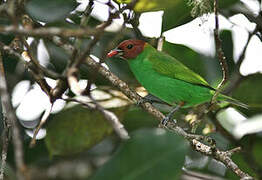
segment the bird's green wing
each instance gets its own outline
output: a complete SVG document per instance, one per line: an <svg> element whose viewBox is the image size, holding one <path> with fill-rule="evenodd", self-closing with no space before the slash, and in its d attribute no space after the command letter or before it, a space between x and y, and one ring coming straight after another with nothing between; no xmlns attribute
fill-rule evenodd
<svg viewBox="0 0 262 180"><path fill-rule="evenodd" d="M179 61L177 60L173 57L169 55L162 52L160 52L154 49L155 51L149 54L149 56L147 57L152 64L154 70L160 74L162 74L172 78L174 78L188 82L194 84L202 85L210 88L213 89L202 77L188 68L183 64Z"/></svg>

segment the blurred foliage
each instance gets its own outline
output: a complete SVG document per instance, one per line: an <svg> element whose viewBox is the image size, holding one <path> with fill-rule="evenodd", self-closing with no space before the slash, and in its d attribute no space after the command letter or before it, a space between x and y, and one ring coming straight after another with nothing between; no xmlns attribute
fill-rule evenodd
<svg viewBox="0 0 262 180"><path fill-rule="evenodd" d="M123 143L108 162L100 169L96 173L92 180L102 180L104 179L113 180L117 179L122 180L131 180L154 179L178 179L180 175L181 171L179 170L183 167L185 155L187 151L187 145L182 137L179 136L161 129L142 129L144 130L139 130L131 134L131 139Z"/></svg>
<svg viewBox="0 0 262 180"><path fill-rule="evenodd" d="M236 98L249 105L250 107L250 109L246 110L242 110L248 115L261 114L262 102L262 93L261 95L262 89L262 83L261 85L262 79L262 74L260 73L255 73L257 74L252 74L245 77L243 79L236 89L233 91L233 95L232 96Z"/></svg>
<svg viewBox="0 0 262 180"><path fill-rule="evenodd" d="M14 37L14 35L10 34L8 35L0 32L0 42L2 42L7 45L10 44ZM0 24L1 26L6 25L10 25L10 21L6 18L0 17Z"/></svg>
<svg viewBox="0 0 262 180"><path fill-rule="evenodd" d="M154 129L159 123L155 118L136 105L128 105L108 109L116 114L130 134L132 139L122 142L114 133L112 127L100 112L86 108L81 105L69 106L55 114L51 114L46 125L47 134L44 140L37 141L37 145L33 148L28 147L30 138L24 134L25 155L26 163L31 167L39 167L46 175L45 179L71 179L68 177L49 176L47 169L68 159L74 165L75 161L79 161L92 167L88 174L90 180L105 179L179 179L184 165L189 169L206 174L215 174L228 179L240 179L225 167L220 169L221 163L197 153L187 152L188 147L183 138L172 133L158 129ZM103 23L99 14L85 12L76 8L79 4L74 0L28 0L18 11L29 15L33 19L34 25L30 28L43 27L67 28L76 30L81 27L87 28L95 28ZM246 134L242 139L237 140L232 137L235 124L229 129L220 132L221 128L209 118L204 118L197 130L198 135L203 133L204 129L208 129L209 136L215 139L218 148L227 150L240 145L244 151L233 155L233 159L240 168L258 179L262 179L261 170L262 164L261 145L261 133ZM162 27L162 33L175 27L186 24L196 17L213 10L213 1L205 0L201 1L191 0L141 0L134 6L134 13L139 15L145 12L164 11ZM130 70L127 61L117 58L106 59L106 54L122 40L133 38L143 38L155 45L158 38L141 37L128 26L122 30L108 31L104 33L91 51L92 55L99 59L117 76L133 88L140 86ZM72 59L71 54L63 45L74 46L78 52L84 52L94 37L79 39L75 38L47 37L30 38L23 36L30 42L30 46L36 59L40 59L39 44L43 42L48 55L43 66L61 75ZM221 67L216 57L207 56L184 45L163 41L163 51L176 58L191 69L205 78L213 87L217 86L222 77ZM249 105L249 109L239 109L248 120L252 120L254 115L262 116L262 73L255 73L244 77L240 76L240 80L232 90L231 94L235 98ZM3 53L4 66L7 76L9 92L11 96L14 86L23 79L34 80L25 66L14 56ZM104 101L112 100L116 97L126 98L118 92L114 93L110 91L115 89L108 81L95 70L91 69L85 65L81 65L78 79L87 79L93 83L93 87L112 95ZM233 39L231 30L220 30L220 36L222 43L222 49L226 57L231 78L238 70L233 56L235 43ZM200 108L183 109L173 116L179 125L189 132L191 128L190 120L193 121ZM241 1L235 0L219 1L220 12L229 17L243 10L239 7ZM13 47L15 35L0 32L0 42ZM10 155L8 159L8 168L7 175L9 179L14 179L15 173L14 168L14 157ZM0 12L0 27L8 26L13 23L6 14ZM114 12L117 5L96 0L92 7L101 5L106 6L111 5L110 11ZM166 114L170 108L160 104L153 104ZM118 3L128 4L132 0L114 0ZM81 166L77 166L75 171L81 174ZM14 148L10 145L9 154L13 153ZM80 178L71 177L74 179L87 179L86 175ZM84 16L88 16L85 22L81 22ZM55 42L55 38L61 40L60 44ZM65 92L70 96L74 96L72 92ZM234 5L234 13L230 8ZM1 107L0 109L0 118L2 119ZM127 17L132 19L132 13ZM118 104L119 100L111 102ZM122 18L122 14L116 18ZM39 122L37 118L34 122Z"/></svg>
<svg viewBox="0 0 262 180"><path fill-rule="evenodd" d="M78 105L60 112L51 117L50 118L47 128L47 135L45 139L46 144L49 151L51 155L70 155L75 153L80 152L91 147L99 142L106 136L112 133L113 130L112 127L102 114L96 110L90 110L79 105ZM126 107L111 110L121 119L121 118L125 112Z"/></svg>
<svg viewBox="0 0 262 180"><path fill-rule="evenodd" d="M140 128L157 127L158 123L158 121L153 117L140 108L135 107L131 107L127 113L126 113L124 117L124 121L123 122L126 128L129 132L136 130Z"/></svg>

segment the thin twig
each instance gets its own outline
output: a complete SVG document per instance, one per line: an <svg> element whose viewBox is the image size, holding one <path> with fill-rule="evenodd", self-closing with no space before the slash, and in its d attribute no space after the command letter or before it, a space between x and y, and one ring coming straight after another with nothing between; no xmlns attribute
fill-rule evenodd
<svg viewBox="0 0 262 180"><path fill-rule="evenodd" d="M195 150L205 155L210 156L226 165L226 167L232 170L235 174L241 178L246 179L255 179L246 173L241 170L238 166L238 165L234 163L232 159L229 157L233 154L227 152L232 152L230 151L221 151L216 148L215 149L200 142L200 141L193 139L191 142L192 145ZM235 150L234 148L233 152Z"/></svg>
<svg viewBox="0 0 262 180"><path fill-rule="evenodd" d="M6 119L10 125L11 123L12 131L12 141L14 146L15 160L16 165L17 169L17 178L20 179L27 179L27 169L24 161L23 144L20 135L20 131L18 125L16 116L13 108L11 104L10 96L7 89L7 84L3 65L2 58L0 58L0 93L1 101L3 106L2 107L6 113Z"/></svg>
<svg viewBox="0 0 262 180"><path fill-rule="evenodd" d="M90 15L93 9L94 1L95 0L89 0L89 1L88 5L84 11L81 19L80 24L81 27L85 27L88 23L88 21L90 17Z"/></svg>
<svg viewBox="0 0 262 180"><path fill-rule="evenodd" d="M36 138L39 131L45 123L47 120L52 110L53 104L54 103L50 104L46 110L45 111L45 112L41 118L41 119L38 125L35 129L34 131L33 138L32 138L30 143L30 147L34 147L36 143Z"/></svg>
<svg viewBox="0 0 262 180"><path fill-rule="evenodd" d="M223 87L226 83L228 79L228 66L226 60L226 58L222 49L222 45L221 40L219 37L219 28L218 11L218 0L214 0L214 5L215 23L214 36L216 51L218 59L219 60L222 71L223 77L222 76L222 81L220 82L214 95L212 98L211 103L212 104L215 102L218 95L221 91Z"/></svg>
<svg viewBox="0 0 262 180"><path fill-rule="evenodd" d="M23 63L25 64L23 65L30 67L28 68L32 68L34 67L30 66L30 62L25 61L24 57L18 53L10 47L0 42L0 49L4 51L10 55L12 55L16 57ZM38 67L40 68L44 75L50 78L54 79L63 78L63 77L55 72L48 69L40 65Z"/></svg>
<svg viewBox="0 0 262 180"><path fill-rule="evenodd" d="M40 27L42 28L32 29L23 29L17 28L13 26L0 26L0 31L1 33L10 34L22 35L26 36L39 37L50 37L54 36L67 37L75 37L84 38L96 35L97 31L97 29L87 28L71 29L52 27L48 28Z"/></svg>
<svg viewBox="0 0 262 180"><path fill-rule="evenodd" d="M160 51L162 51L164 42L165 41L165 37L163 36L162 36L158 38L157 46L157 50Z"/></svg>
<svg viewBox="0 0 262 180"><path fill-rule="evenodd" d="M44 77L44 75L41 69L41 65L39 63L35 58L33 55L33 53L29 45L25 39L24 38L24 37L19 36L20 41L22 42L25 47L26 47L27 51L25 51L29 58L28 58L30 62L28 63L32 62L32 65L27 67L31 67L30 70L32 71L32 74L35 80L42 90L52 99L50 96L50 92L51 88L48 84ZM34 67L31 66L36 66Z"/></svg>

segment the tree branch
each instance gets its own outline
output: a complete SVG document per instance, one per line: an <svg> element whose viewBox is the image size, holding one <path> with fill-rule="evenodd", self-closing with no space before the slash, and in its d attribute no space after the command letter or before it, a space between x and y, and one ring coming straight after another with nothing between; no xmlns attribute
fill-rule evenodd
<svg viewBox="0 0 262 180"><path fill-rule="evenodd" d="M14 34L27 36L40 37L50 37L54 36L65 37L79 37L84 38L96 35L97 31L97 29L87 28L71 29L52 27L48 28L40 27L42 28L30 29L21 29L17 28L14 26L0 26L0 32L7 34Z"/></svg>
<svg viewBox="0 0 262 180"><path fill-rule="evenodd" d="M230 169L237 175L241 178L252 179L253 179L251 176L244 172L234 163L230 157L228 152L221 151L216 148L211 147L202 143L197 139L202 139L202 136L189 134L186 132L180 127L173 123L169 122L166 128L166 129L171 130L176 133L182 136L186 139L191 143L194 150L200 152L205 155L210 156L216 159L224 164ZM134 91L130 89L126 83L121 80L120 79L98 63L94 61L91 57L87 57L89 58L86 58L86 64L91 67L95 70L97 71L108 80L115 86L119 88L127 97L136 102L141 102L141 97ZM164 115L149 103L145 102L146 103L140 103L140 106L144 109L149 113L155 117L161 122L164 117Z"/></svg>
<svg viewBox="0 0 262 180"><path fill-rule="evenodd" d="M2 58L1 53L0 55L0 94L2 105L3 112L5 112L6 120L11 127L12 131L12 139L14 147L15 159L15 161L17 169L17 178L22 180L23 179L27 179L27 169L24 161L23 144L20 135L20 131L17 123L17 119L13 108L11 104L10 97L10 96L7 89L7 84L6 80L5 75Z"/></svg>
<svg viewBox="0 0 262 180"><path fill-rule="evenodd" d="M218 95L221 91L223 87L226 83L228 79L228 66L226 60L226 58L222 49L222 45L221 40L219 37L219 28L218 11L218 0L214 0L214 5L215 23L214 36L216 51L218 59L219 60L223 75L222 80L219 84L215 93L213 97L212 96L211 104L213 104L215 102Z"/></svg>

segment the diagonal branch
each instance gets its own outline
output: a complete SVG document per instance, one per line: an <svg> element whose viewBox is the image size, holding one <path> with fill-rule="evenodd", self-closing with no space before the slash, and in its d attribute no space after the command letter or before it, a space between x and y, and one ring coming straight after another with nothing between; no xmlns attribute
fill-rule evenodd
<svg viewBox="0 0 262 180"><path fill-rule="evenodd" d="M231 154L226 151L220 151L219 149L206 145L198 140L202 138L200 137L202 136L189 134L186 132L180 127L175 124L170 122L167 126L166 129L171 130L176 133L182 136L189 141L195 151L201 152L203 154L214 158L221 162L230 169L237 175L241 178L249 179L253 179L250 175L244 172L233 162L231 158ZM127 97L136 102L137 102L141 101L141 97L134 91L130 89L126 83L121 80L120 79L98 63L93 60L93 59L89 57L87 58L86 59L86 64L90 67L97 71L108 80L115 86L119 88ZM146 103L140 103L141 107L158 119L161 122L164 117L164 115L149 103L145 102Z"/></svg>
<svg viewBox="0 0 262 180"><path fill-rule="evenodd" d="M218 0L214 0L214 5L215 23L214 36L216 51L218 59L219 60L223 75L222 80L219 84L215 93L213 97L212 98L211 103L212 105L215 101L218 95L221 91L223 87L226 83L228 79L228 66L226 60L226 58L222 49L222 43L220 38L219 37L219 28L218 11Z"/></svg>

